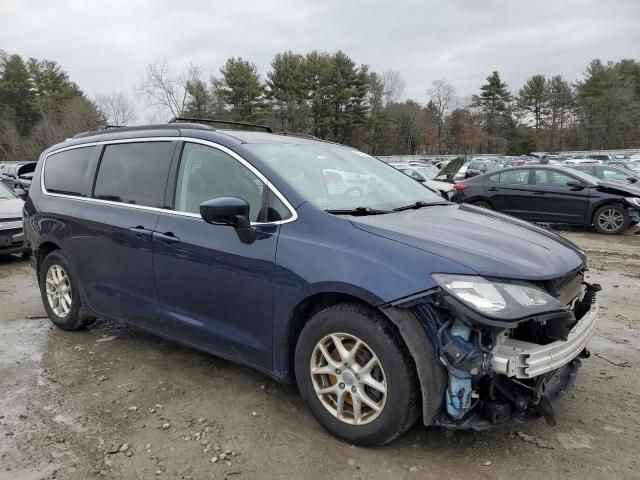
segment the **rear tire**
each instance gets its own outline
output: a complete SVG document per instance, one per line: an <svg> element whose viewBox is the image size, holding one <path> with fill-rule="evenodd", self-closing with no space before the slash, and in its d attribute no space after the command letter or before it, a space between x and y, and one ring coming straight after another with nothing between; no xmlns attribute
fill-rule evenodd
<svg viewBox="0 0 640 480"><path fill-rule="evenodd" d="M322 426L334 435L350 443L363 446L376 446L388 443L405 433L415 422L420 412L420 399L415 367L407 349L394 326L377 311L355 303L345 303L327 308L315 314L302 330L295 351L295 369L298 386L302 396L314 416ZM337 342L343 347L342 353Z"/></svg>
<svg viewBox="0 0 640 480"><path fill-rule="evenodd" d="M609 205L605 205L597 209L594 215L593 222L594 227L598 233L613 235L622 233L630 227L630 218L627 209L618 205L611 204Z"/></svg>
<svg viewBox="0 0 640 480"><path fill-rule="evenodd" d="M39 283L43 304L49 318L58 328L71 331L80 329L87 325L92 319L84 314L82 310L78 283L72 272L69 262L60 250L54 250L46 256L40 267Z"/></svg>

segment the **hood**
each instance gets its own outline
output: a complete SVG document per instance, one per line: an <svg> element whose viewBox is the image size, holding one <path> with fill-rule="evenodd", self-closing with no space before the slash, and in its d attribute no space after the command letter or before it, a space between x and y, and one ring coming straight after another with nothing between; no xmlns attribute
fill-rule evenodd
<svg viewBox="0 0 640 480"><path fill-rule="evenodd" d="M0 219L7 218L22 218L22 211L24 203L22 199L16 198L11 199L0 199Z"/></svg>
<svg viewBox="0 0 640 480"><path fill-rule="evenodd" d="M463 204L425 207L421 209L387 214L353 218L351 222L357 228L441 256L465 266L484 276L532 280L548 280L566 276L585 267L586 256L576 245L562 237L532 224L492 211Z"/></svg>
<svg viewBox="0 0 640 480"><path fill-rule="evenodd" d="M34 172L37 164L37 162L31 162L21 166L18 170L17 175L20 176L28 174Z"/></svg>
<svg viewBox="0 0 640 480"><path fill-rule="evenodd" d="M614 194L619 194L625 196L640 197L640 186L635 186L638 184L631 184L619 182L609 181L598 181L598 190L602 190Z"/></svg>

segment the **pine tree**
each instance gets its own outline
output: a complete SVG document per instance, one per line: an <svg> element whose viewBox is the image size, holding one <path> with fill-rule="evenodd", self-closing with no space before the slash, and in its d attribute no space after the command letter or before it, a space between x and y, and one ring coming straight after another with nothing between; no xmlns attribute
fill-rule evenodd
<svg viewBox="0 0 640 480"><path fill-rule="evenodd" d="M505 142L508 135L507 131L510 125L510 104L512 97L507 88L507 84L501 81L498 71L494 71L487 79L487 83L480 87L480 95L474 95L473 98L474 105L480 108L483 114L485 121L485 128L488 136L487 143L488 151L495 152L499 145Z"/></svg>

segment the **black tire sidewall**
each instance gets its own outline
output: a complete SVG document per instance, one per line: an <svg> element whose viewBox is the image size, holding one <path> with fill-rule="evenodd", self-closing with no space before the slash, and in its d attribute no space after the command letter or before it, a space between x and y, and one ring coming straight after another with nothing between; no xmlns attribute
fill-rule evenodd
<svg viewBox="0 0 640 480"><path fill-rule="evenodd" d="M336 436L351 443L366 446L374 446L383 444L397 437L399 433L403 433L409 417L414 414L413 409L420 409L415 394L415 380L406 365L407 353L402 351L384 329L364 314L349 309L339 310L330 308L317 313L303 329L297 345L295 362L297 383L301 393L315 418L328 430ZM349 425L334 417L324 406L316 395L309 370L311 355L318 341L331 333L344 333L353 335L364 341L375 353L382 365L387 385L387 397L381 414L372 422L362 425Z"/></svg>
<svg viewBox="0 0 640 480"><path fill-rule="evenodd" d="M610 204L599 207L596 211L594 215L594 219L593 224L597 232L604 234L612 235L619 234L627 230L630 226L630 217L627 209L619 205ZM602 229L599 225L598 219L602 212L608 209L614 209L622 213L623 217L623 222L622 227L615 231L607 231Z"/></svg>
<svg viewBox="0 0 640 480"><path fill-rule="evenodd" d="M77 281L69 262L61 251L55 250L46 256L40 268L40 274L39 283L43 304L49 318L57 326L66 330L76 330L82 326L82 320L80 310L80 299ZM52 265L58 265L65 271L70 283L72 295L72 301L70 310L66 317L60 317L54 312L49 303L46 293L46 275Z"/></svg>

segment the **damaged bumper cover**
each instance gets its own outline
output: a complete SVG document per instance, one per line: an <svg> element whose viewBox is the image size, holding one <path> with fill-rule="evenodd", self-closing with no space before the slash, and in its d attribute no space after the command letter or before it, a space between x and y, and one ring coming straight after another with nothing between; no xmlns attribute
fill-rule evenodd
<svg viewBox="0 0 640 480"><path fill-rule="evenodd" d="M568 363L579 355L585 348L595 333L598 315L598 305L594 303L590 311L583 316L576 324L569 333L566 340L559 340L545 345L541 345L511 338L507 338L493 349L490 358L491 369L496 373L520 379L530 379L557 369Z"/></svg>
<svg viewBox="0 0 640 480"><path fill-rule="evenodd" d="M588 358L587 345L595 333L598 316L598 306L595 297L601 286L584 282L582 273L578 273L556 289L547 289L564 307L561 311L542 312L512 320L497 320L478 313L442 289L436 289L405 299L390 306L388 313L403 335L415 360L423 396L423 420L426 425L438 425L446 428L483 430L500 424L525 421L543 416L549 425L555 425L554 405L575 383L582 358ZM407 326L414 326L413 319L419 324L409 333ZM418 330L422 330L427 335L421 339Z"/></svg>

